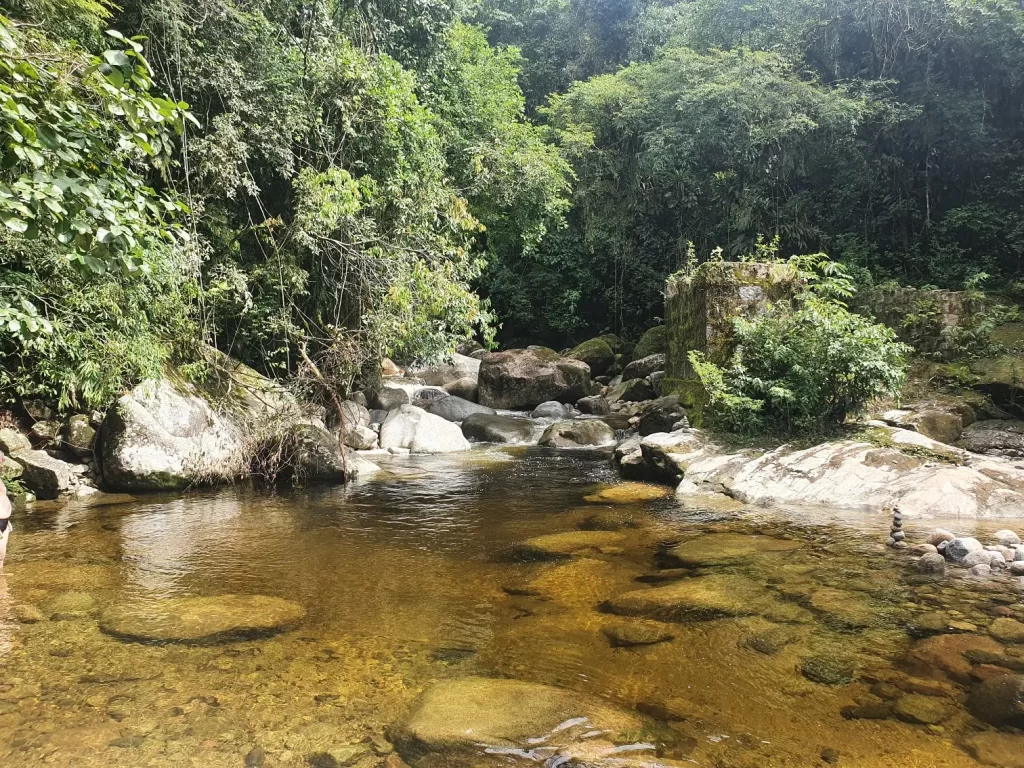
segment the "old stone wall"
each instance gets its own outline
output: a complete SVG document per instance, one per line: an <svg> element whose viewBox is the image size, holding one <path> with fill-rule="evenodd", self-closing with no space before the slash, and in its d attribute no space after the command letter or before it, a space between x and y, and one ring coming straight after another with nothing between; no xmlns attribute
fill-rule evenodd
<svg viewBox="0 0 1024 768"><path fill-rule="evenodd" d="M800 279L790 265L753 262L706 262L687 274L676 273L668 279L666 289L666 323L668 330L668 354L664 391L680 394L690 408L699 408L702 389L688 358L690 351L702 351L714 364L725 364L733 351L733 320L738 317L750 319L762 312L773 302L791 298Z"/></svg>
<svg viewBox="0 0 1024 768"><path fill-rule="evenodd" d="M902 340L910 344L922 353L944 353L951 344L951 332L954 328L969 326L977 314L984 310L984 300L978 294L965 291L931 290L899 286L886 286L863 292L857 298L853 309L873 316L879 321L894 329Z"/></svg>

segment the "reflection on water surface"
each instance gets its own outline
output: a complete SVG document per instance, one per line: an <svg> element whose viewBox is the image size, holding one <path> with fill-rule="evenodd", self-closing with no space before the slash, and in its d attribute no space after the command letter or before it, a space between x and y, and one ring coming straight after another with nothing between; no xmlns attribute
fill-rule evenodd
<svg viewBox="0 0 1024 768"><path fill-rule="evenodd" d="M975 766L1024 749L1011 721L998 732L968 714L966 693L981 680L1024 670L1024 646L995 642L985 632L995 618L1024 620L1018 584L947 577L936 581L910 577L909 558L882 548L888 520L842 521L664 499L634 503L586 503L598 484L615 482L605 456L531 450L512 453L478 451L462 456L396 458L379 482L266 496L242 489L143 500L118 506L36 513L19 521L0 598L0 762L5 766L235 766L316 765L399 766L389 738L410 762L421 766L562 764L571 757L581 765L842 766ZM306 612L300 627L277 635L205 645L149 644L122 641L99 630L104 610L127 605L162 611L189 596L264 595L298 603ZM441 727L484 716L468 709L473 695L486 701L488 725L504 743L467 760L429 741ZM562 713L567 690L581 717L529 731L543 706ZM622 719L624 736L602 752L592 718ZM496 678L534 684L509 697L529 704L527 717L490 688ZM427 705L445 695L443 718ZM409 750L401 739L420 739L425 750ZM911 540L926 533L907 521Z"/></svg>

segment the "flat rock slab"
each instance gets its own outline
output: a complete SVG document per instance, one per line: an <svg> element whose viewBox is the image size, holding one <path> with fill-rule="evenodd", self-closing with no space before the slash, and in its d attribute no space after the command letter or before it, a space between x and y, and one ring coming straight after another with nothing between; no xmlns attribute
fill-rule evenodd
<svg viewBox="0 0 1024 768"><path fill-rule="evenodd" d="M810 605L814 610L823 615L828 623L838 624L843 628L863 628L871 626L877 621L877 610L858 593L832 588L823 588L812 591L809 600Z"/></svg>
<svg viewBox="0 0 1024 768"><path fill-rule="evenodd" d="M590 554L614 553L618 550L607 551L609 547L618 548L625 540L625 534L613 531L594 531L589 530L565 532L534 537L515 546L515 553L518 558L529 560L542 560L557 559Z"/></svg>
<svg viewBox="0 0 1024 768"><path fill-rule="evenodd" d="M595 503L602 503L629 504L666 498L674 494L672 489L665 486L636 482L627 482L605 488L584 497L586 502Z"/></svg>
<svg viewBox="0 0 1024 768"><path fill-rule="evenodd" d="M155 643L214 644L271 635L297 626L305 616L305 611L300 605L280 598L257 595L221 595L223 596L174 598L151 602L116 605L105 609L100 616L99 627L105 633L126 640Z"/></svg>
<svg viewBox="0 0 1024 768"><path fill-rule="evenodd" d="M601 731L602 738L620 742L627 734L639 732L645 724L638 715L618 708L602 700L569 690L515 680L469 677L439 682L418 697L406 717L386 733L401 755L415 765L426 754L442 755L446 766L472 766L491 765L486 755L494 750L528 750L540 743L553 752L579 742L582 733ZM499 755L498 765L509 759Z"/></svg>
<svg viewBox="0 0 1024 768"><path fill-rule="evenodd" d="M613 647L632 647L652 645L674 639L674 634L670 628L657 622L641 620L624 620L610 623L602 627L602 633L606 636Z"/></svg>
<svg viewBox="0 0 1024 768"><path fill-rule="evenodd" d="M1002 768L1024 768L1024 736L1017 734L990 731L971 736L965 742L966 749L980 764L988 766L998 766Z"/></svg>
<svg viewBox="0 0 1024 768"><path fill-rule="evenodd" d="M774 621L789 622L806 622L811 616L799 607L777 600L767 591L754 582L743 577L729 574L717 574L698 578L684 579L665 586L628 592L605 602L603 608L612 613L628 616L639 616L667 621L710 620L727 617L761 615Z"/></svg>
<svg viewBox="0 0 1024 768"><path fill-rule="evenodd" d="M684 567L706 567L731 564L747 560L767 552L792 552L800 547L800 543L796 541L777 539L768 537L727 533L705 535L698 538L683 542L672 548L667 553L675 562Z"/></svg>

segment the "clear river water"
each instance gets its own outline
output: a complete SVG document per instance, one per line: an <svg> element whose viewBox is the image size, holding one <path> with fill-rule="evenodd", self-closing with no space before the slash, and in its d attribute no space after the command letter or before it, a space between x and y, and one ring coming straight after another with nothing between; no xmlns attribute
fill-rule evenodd
<svg viewBox="0 0 1024 768"><path fill-rule="evenodd" d="M421 693L440 681L468 677L508 678L553 686L604 700L649 720L654 734L636 765L760 766L977 766L1002 745L974 746L979 735L1022 739L1010 728L997 731L973 718L965 706L971 685L1024 663L1024 646L992 642L985 630L996 617L1024 618L1020 584L1008 578L980 582L950 571L942 578L920 578L907 555L883 547L888 521L877 515L786 513L723 501L682 503L671 495L645 501L598 492L618 482L604 454L478 448L464 455L390 458L380 478L352 486L269 493L234 487L90 508L42 509L19 515L0 589L0 766L243 766L284 766L381 765L390 758L389 731ZM103 632L97 619L105 607L127 603L159 606L173 597L263 594L296 602L306 610L300 626L273 636L203 645L135 643ZM608 602L626 593L709 576L725 580L751 609L725 607L713 615L663 621L612 615ZM611 532L603 543L566 554L578 531ZM526 751L501 756L502 765L541 765L547 757ZM960 646L935 644L936 637L978 644L978 653L966 661ZM906 520L909 538L919 540L933 525ZM671 546L689 543L692 558L681 562L667 554ZM960 523L959 531L983 535L999 526ZM523 547L525 541L561 532L570 535Z"/></svg>

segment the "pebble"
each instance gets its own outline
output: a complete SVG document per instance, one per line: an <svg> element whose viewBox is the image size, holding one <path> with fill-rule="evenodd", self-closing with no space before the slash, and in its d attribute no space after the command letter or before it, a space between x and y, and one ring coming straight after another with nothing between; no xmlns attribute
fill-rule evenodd
<svg viewBox="0 0 1024 768"><path fill-rule="evenodd" d="M956 538L955 534L945 529L937 528L931 532L926 540L928 544L938 547L940 545Z"/></svg>
<svg viewBox="0 0 1024 768"><path fill-rule="evenodd" d="M1009 572L1013 575L1024 576L1024 560L1016 560L1008 564Z"/></svg>
<svg viewBox="0 0 1024 768"><path fill-rule="evenodd" d="M988 578L991 574L991 567L987 564L979 564L973 566L969 571L972 576L980 578Z"/></svg>
<svg viewBox="0 0 1024 768"><path fill-rule="evenodd" d="M937 553L937 549L934 545L926 543L912 545L909 552L914 555L921 555Z"/></svg>

